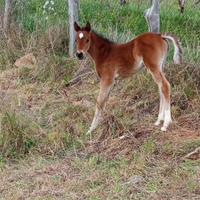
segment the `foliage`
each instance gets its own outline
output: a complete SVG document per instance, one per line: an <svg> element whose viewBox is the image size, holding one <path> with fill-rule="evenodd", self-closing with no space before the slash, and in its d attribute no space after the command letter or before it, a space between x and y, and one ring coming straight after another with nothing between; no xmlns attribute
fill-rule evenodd
<svg viewBox="0 0 200 200"><path fill-rule="evenodd" d="M35 146L36 146L36 140L38 130L36 126L27 117L22 115L20 116L15 113L16 112L11 112L5 111L4 115L2 115L1 122L1 128L0 145L1 155L8 157L12 156L13 157L23 156L24 154L28 153L31 148Z"/></svg>

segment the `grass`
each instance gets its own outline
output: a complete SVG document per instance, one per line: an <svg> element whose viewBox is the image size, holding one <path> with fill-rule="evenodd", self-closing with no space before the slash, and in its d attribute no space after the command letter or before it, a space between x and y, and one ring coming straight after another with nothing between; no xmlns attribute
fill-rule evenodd
<svg viewBox="0 0 200 200"><path fill-rule="evenodd" d="M83 0L85 1L80 1L79 18L79 22L83 27L88 20L92 25L93 29L103 34L109 38L114 38L114 41L119 41L123 42L129 40L142 33L148 31L148 27L145 19L143 15L144 10L148 8L149 4L147 2L141 5L138 10L137 4L133 1L130 1L128 5L121 7L114 1L110 1L111 11L104 2L101 8L101 2L99 1ZM19 24L30 33L38 37L51 27L57 25L61 26L65 33L62 38L62 42L66 47L61 50L63 48L53 48L54 53L64 55L69 51L67 50L68 44L68 32L67 28L68 24L68 9L65 1L61 1L55 0L53 5L50 6L55 10L49 10L48 6L44 7L45 2L37 0L30 1L17 1L14 3L13 10L14 21ZM185 52L190 49L190 52L187 52L188 56L196 62L199 60L199 40L200 42L199 27L200 22L199 17L200 12L197 6L195 8L188 2L185 8L184 13L180 15L178 8L177 1L168 1L168 4L162 1L160 8L160 18L161 32L175 32L179 37ZM170 52L170 58L172 61L172 49Z"/></svg>
<svg viewBox="0 0 200 200"><path fill-rule="evenodd" d="M83 198L88 199L111 199L115 198L120 199L139 199L174 198L178 198L185 197L189 199L200 190L197 181L199 163L194 163L191 165L189 160L182 164L179 160L180 157L175 160L171 156L167 155L167 160L161 160L160 157L166 156L165 154L169 148L163 147L163 151L157 154L147 155L143 151L135 151L138 155L129 159L124 158L108 160L97 154L85 157L85 158L79 155L78 157L68 156L62 159L57 157L46 160L45 159L32 156L26 160L21 160L16 166L18 166L18 173L8 173L15 165L8 167L4 171L3 182L10 183L3 186L6 195L4 197L7 199L14 196L14 194L17 199L22 191L23 197L37 199L41 198L46 199L60 199L64 198L69 199ZM145 181L134 184L127 181L130 177L135 175L145 177ZM35 165L30 167L28 163L35 163ZM37 164L33 161L37 159ZM44 189L40 189L41 185ZM26 192L28 188L29 192Z"/></svg>
<svg viewBox="0 0 200 200"><path fill-rule="evenodd" d="M10 113L6 110L3 116L2 115L1 123L2 127L1 132L1 146L2 144L1 153L2 155L7 157L14 156L23 155L29 152L29 149L35 147L36 145L37 136L39 131L36 124L33 124L25 115L21 114L22 115L18 115L14 112Z"/></svg>
<svg viewBox="0 0 200 200"><path fill-rule="evenodd" d="M13 8L12 32L9 38L1 31L0 38L0 151L0 199L125 199L198 199L200 194L199 181L199 168L200 164L198 160L182 160L185 155L200 146L199 136L200 132L199 119L200 114L199 81L200 76L199 61L199 52L198 19L199 10L195 8L185 9L184 13L180 16L175 3L171 8L163 1L161 5L161 31L176 32L180 37L184 52L184 59L181 65L175 66L172 62L173 47L170 54L165 66L165 74L171 85L171 103L173 123L166 134L161 132L159 127L154 127L153 124L157 119L159 96L158 89L151 76L146 70L142 70L133 78L117 82L111 93L107 107L104 120L91 137L86 135L94 114L94 107L99 90L99 81L94 73L88 76L79 84L64 88L64 83L70 79L81 63L75 58L68 57L68 47L67 14L66 1L55 0L54 11L43 14L44 1L33 0L31 1L17 1ZM148 29L146 21L142 16L144 9L148 8L148 4L141 5L138 11L134 1L121 8L114 1L110 1L111 12L104 2L101 9L100 1L85 0L80 2L79 21L82 26L89 19L94 29L115 41L128 41ZM13 66L14 60L30 52L35 54L38 65L32 69L23 68L18 70ZM136 176L143 177L143 181L137 183L131 182L129 178ZM88 107L80 100L86 100L90 103ZM93 65L90 71L94 71Z"/></svg>

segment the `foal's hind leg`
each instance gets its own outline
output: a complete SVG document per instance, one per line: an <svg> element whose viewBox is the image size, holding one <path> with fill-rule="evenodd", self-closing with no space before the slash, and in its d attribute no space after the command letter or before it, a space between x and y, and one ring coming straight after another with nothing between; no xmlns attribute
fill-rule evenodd
<svg viewBox="0 0 200 200"><path fill-rule="evenodd" d="M160 96L160 106L158 118L157 123L156 121L155 125L159 125L161 120L164 120L164 123L162 128L161 129L162 131L166 131L168 126L172 121L171 119L170 104L170 85L168 81L166 79L163 73L158 69L152 72L151 72L154 79L158 85L159 86Z"/></svg>
<svg viewBox="0 0 200 200"><path fill-rule="evenodd" d="M164 97L160 87L159 88L160 98L160 102L159 113L158 118L155 124L156 126L160 125L161 121L164 120L165 113L164 106Z"/></svg>
<svg viewBox="0 0 200 200"><path fill-rule="evenodd" d="M86 133L89 134L97 127L97 126L99 122L99 121L102 117L102 112L105 107L107 99L108 99L109 95L109 93L114 83L114 80L109 78L107 79L103 78L105 79L101 79L100 89L100 93L97 99L95 114L90 128L88 132Z"/></svg>

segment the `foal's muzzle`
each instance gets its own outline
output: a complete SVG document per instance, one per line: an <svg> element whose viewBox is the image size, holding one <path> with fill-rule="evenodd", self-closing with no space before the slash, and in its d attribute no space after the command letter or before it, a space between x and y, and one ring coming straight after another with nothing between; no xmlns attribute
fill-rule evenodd
<svg viewBox="0 0 200 200"><path fill-rule="evenodd" d="M83 53L82 52L78 53L77 51L76 55L79 60L82 60L83 58Z"/></svg>

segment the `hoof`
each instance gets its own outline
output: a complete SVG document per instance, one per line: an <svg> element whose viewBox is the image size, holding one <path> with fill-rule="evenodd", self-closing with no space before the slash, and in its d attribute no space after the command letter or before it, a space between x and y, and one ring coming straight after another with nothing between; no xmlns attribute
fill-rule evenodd
<svg viewBox="0 0 200 200"><path fill-rule="evenodd" d="M90 135L91 133L91 131L89 129L86 134L86 135Z"/></svg>
<svg viewBox="0 0 200 200"><path fill-rule="evenodd" d="M154 125L156 126L160 125L160 121L156 121Z"/></svg>
<svg viewBox="0 0 200 200"><path fill-rule="evenodd" d="M167 131L167 127L164 127L164 125L161 129L161 131Z"/></svg>

